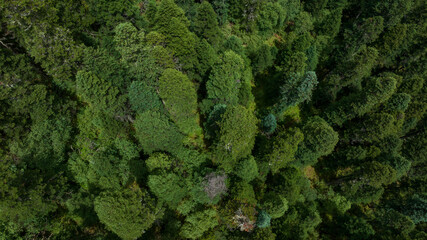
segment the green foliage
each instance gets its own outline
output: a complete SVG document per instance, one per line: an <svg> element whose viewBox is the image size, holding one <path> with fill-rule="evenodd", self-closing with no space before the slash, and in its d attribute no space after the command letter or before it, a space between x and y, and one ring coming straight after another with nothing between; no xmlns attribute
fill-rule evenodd
<svg viewBox="0 0 427 240"><path fill-rule="evenodd" d="M257 222L256 224L258 228L266 228L270 226L271 217L266 211L262 210L260 211L259 212L257 218Z"/></svg>
<svg viewBox="0 0 427 240"><path fill-rule="evenodd" d="M405 111L408 107L411 100L411 95L404 93L396 93L392 95L389 100L386 104L386 108L387 110L392 112L399 111Z"/></svg>
<svg viewBox="0 0 427 240"><path fill-rule="evenodd" d="M109 146L108 150L103 147L93 150L93 146L89 146L89 150L79 156L75 156L69 163L70 169L78 183L85 189L91 188L110 189L118 189L122 186L126 185L130 178L130 161L138 156L138 154L129 155L118 150L115 146ZM131 150L133 147L128 146L126 150ZM118 143L121 141L115 141Z"/></svg>
<svg viewBox="0 0 427 240"><path fill-rule="evenodd" d="M378 211L378 215L376 219L377 223L382 227L376 231L384 236L401 235L406 235L411 232L415 228L415 224L411 220L410 218L393 209L383 209Z"/></svg>
<svg viewBox="0 0 427 240"><path fill-rule="evenodd" d="M162 99L166 109L168 110L171 117L178 127L182 132L191 135L195 135L200 134L201 130L199 131L197 109L197 98L196 91L193 84L187 77L187 76L176 70L167 68L159 79L159 94Z"/></svg>
<svg viewBox="0 0 427 240"><path fill-rule="evenodd" d="M168 170L171 168L173 161L173 159L169 156L163 153L161 153L157 152L157 153L152 154L145 162L149 171L152 172L157 169L162 170Z"/></svg>
<svg viewBox="0 0 427 240"><path fill-rule="evenodd" d="M148 176L148 185L150 189L158 199L166 203L172 207L172 208L176 208L179 203L187 194L184 183L180 180L179 176L173 173L169 173L165 175L152 175Z"/></svg>
<svg viewBox="0 0 427 240"><path fill-rule="evenodd" d="M66 159L66 154L69 150L68 144L71 139L71 132L70 121L65 118L60 119L48 120L37 123L31 127L31 131L16 153L16 155L26 162L29 166L34 167L46 172L46 175L54 174Z"/></svg>
<svg viewBox="0 0 427 240"><path fill-rule="evenodd" d="M179 64L185 69L190 69L196 64L195 41L196 40L194 35L192 35L188 29L189 23L188 19L185 16L184 11L175 4L173 0L163 0L160 4L158 10L156 14L156 27L157 31L165 36L165 40L167 47L179 60Z"/></svg>
<svg viewBox="0 0 427 240"><path fill-rule="evenodd" d="M262 44L252 58L253 69L255 73L261 73L265 70L273 65L274 63L275 57L276 59L277 50L275 47L271 47L266 44Z"/></svg>
<svg viewBox="0 0 427 240"><path fill-rule="evenodd" d="M243 77L244 63L242 58L238 55L232 51L227 51L219 57L219 59L212 68L209 78L206 84L207 93L207 97L217 103L231 104L233 105L238 103L238 94L241 83Z"/></svg>
<svg viewBox="0 0 427 240"><path fill-rule="evenodd" d="M277 173L295 159L295 155L298 149L298 145L304 140L304 136L300 129L296 128L286 129L282 129L278 130L278 134L274 137L271 145L267 147L267 153L265 157L269 164L271 170L273 174Z"/></svg>
<svg viewBox="0 0 427 240"><path fill-rule="evenodd" d="M244 54L243 43L241 39L234 35L231 35L224 43L224 47L226 50L230 50L242 56Z"/></svg>
<svg viewBox="0 0 427 240"><path fill-rule="evenodd" d="M89 104L94 108L98 108L113 112L120 110L120 107L124 104L125 98L120 95L119 89L111 85L111 83L99 78L91 72L79 71L76 77L76 92L78 97L83 101Z"/></svg>
<svg viewBox="0 0 427 240"><path fill-rule="evenodd" d="M233 187L232 191L232 195L233 195L235 200L242 203L247 203L255 205L256 204L255 193L253 188L252 185L246 182L239 182Z"/></svg>
<svg viewBox="0 0 427 240"><path fill-rule="evenodd" d="M351 0L226 0L198 1L176 0L46 0L42 1L10 0L0 2L0 239L149 239L256 240L293 239L426 239L427 134L426 130L427 94L427 55L426 0L355 1Z"/></svg>
<svg viewBox="0 0 427 240"><path fill-rule="evenodd" d="M136 186L134 189L126 189L119 191L101 193L94 201L95 210L101 222L105 224L109 229L123 239L134 239L140 237L151 225L154 221L156 217L153 212L155 209L155 204L153 199L149 197L147 193L143 191Z"/></svg>
<svg viewBox="0 0 427 240"><path fill-rule="evenodd" d="M270 114L263 118L262 123L261 121L263 131L267 134L271 134L276 130L277 124L276 118L274 114L270 113Z"/></svg>
<svg viewBox="0 0 427 240"><path fill-rule="evenodd" d="M218 225L217 214L215 210L211 209L210 209L205 210L200 212L197 212L187 217L185 221L186 221L183 225L180 232L180 235L186 238L195 239L196 239L202 236L204 232Z"/></svg>
<svg viewBox="0 0 427 240"><path fill-rule="evenodd" d="M131 107L136 113L142 113L146 111L153 110L158 110L163 106L161 101L159 97L154 88L139 81L133 81L129 88L128 96Z"/></svg>
<svg viewBox="0 0 427 240"><path fill-rule="evenodd" d="M324 115L326 120L330 123L335 124L340 126L346 121L350 120L358 116L362 116L374 108L375 106L388 100L396 89L396 79L390 76L386 77L381 77L370 79L363 91L349 95L332 104L325 110Z"/></svg>
<svg viewBox="0 0 427 240"><path fill-rule="evenodd" d="M257 120L254 113L242 106L228 106L226 109L220 122L219 123L218 140L215 145L215 159L226 171L230 171L232 169L239 159L247 157L250 154L255 142L255 135L257 131Z"/></svg>
<svg viewBox="0 0 427 240"><path fill-rule="evenodd" d="M277 239L306 239L311 236L315 237L316 235L315 228L321 223L322 219L317 211L316 206L314 202L307 202L305 203L301 203L292 208L290 208L288 212L284 217L275 219L272 222L273 229L277 235Z"/></svg>
<svg viewBox="0 0 427 240"><path fill-rule="evenodd" d="M144 151L149 154L155 151L167 151L173 153L177 151L180 147L182 143L183 139L183 135L178 131L177 127L170 122L165 116L157 112L151 111L147 111L136 116L134 124L136 132L136 136Z"/></svg>
<svg viewBox="0 0 427 240"><path fill-rule="evenodd" d="M378 162L374 161L373 161L362 165L361 169L360 170L361 181L365 184L371 185L371 186L375 187L379 187L382 185L387 185L393 182L396 177L396 172L393 168L388 165L382 164Z"/></svg>
<svg viewBox="0 0 427 240"><path fill-rule="evenodd" d="M364 239L368 238L374 234L375 232L371 225L365 220L365 219L353 216L348 216L350 217L345 218L342 224L345 232L345 234L347 234L353 238L356 239Z"/></svg>
<svg viewBox="0 0 427 240"><path fill-rule="evenodd" d="M296 205L295 202L302 201L306 198L310 199L313 196L310 196L310 182L306 177L302 175L301 170L300 170L292 166L291 167L287 167L281 170L281 171L274 175L271 181L273 183L272 188L273 191L283 197L288 201L288 206Z"/></svg>
<svg viewBox="0 0 427 240"><path fill-rule="evenodd" d="M427 214L426 210L427 200L425 195L421 195L415 194L409 199L404 208L404 211L405 215L409 216L414 223L417 224L421 222L426 222L427 220Z"/></svg>
<svg viewBox="0 0 427 240"><path fill-rule="evenodd" d="M240 161L240 163L236 166L236 170L235 171L237 176L238 176L245 181L249 182L251 181L258 176L258 169L257 164L253 156L251 156L247 158Z"/></svg>
<svg viewBox="0 0 427 240"><path fill-rule="evenodd" d="M282 217L288 209L288 204L287 200L283 197L273 192L268 192L264 197L264 199L261 205L264 211L266 211L270 217L274 219Z"/></svg>
<svg viewBox="0 0 427 240"><path fill-rule="evenodd" d="M134 61L138 58L139 52L143 48L144 40L145 35L143 31L138 31L131 23L127 22L128 23L122 23L117 26L114 30L115 34L114 39L116 50L121 54L122 58L125 62L130 62Z"/></svg>
<svg viewBox="0 0 427 240"><path fill-rule="evenodd" d="M292 74L285 80L285 84L281 88L280 93L281 97L277 106L276 107L278 114L284 111L288 108L294 106L310 99L312 91L317 84L317 78L315 72L307 72L304 76L300 76L302 75L297 73Z"/></svg>
<svg viewBox="0 0 427 240"><path fill-rule="evenodd" d="M319 157L327 155L331 153L334 149L339 140L338 135L334 130L326 121L321 118L316 116L308 121L304 126L302 130L304 134L304 140L298 149L297 156L296 156L298 164L305 166L310 165L316 162Z"/></svg>
<svg viewBox="0 0 427 240"><path fill-rule="evenodd" d="M262 31L266 31L270 30L270 31L274 29L282 26L284 21L286 18L286 12L279 3L266 2L268 3L266 4L261 6L261 8L259 11L259 17L257 21L259 29Z"/></svg>
<svg viewBox="0 0 427 240"><path fill-rule="evenodd" d="M375 113L377 114L372 114L364 118L364 121L354 126L354 129L350 136L348 136L348 139L360 141L371 142L377 142L390 135L397 132L396 131L395 119L392 115L385 113Z"/></svg>
<svg viewBox="0 0 427 240"><path fill-rule="evenodd" d="M206 138L215 138L219 130L219 123L223 117L223 115L226 110L227 106L223 104L218 104L213 107L213 108L211 112L210 112L206 122Z"/></svg>
<svg viewBox="0 0 427 240"><path fill-rule="evenodd" d="M211 44L215 47L219 46L222 39L221 33L218 24L217 16L211 4L207 1L203 1L198 7L194 22L194 31L198 36L207 40Z"/></svg>
<svg viewBox="0 0 427 240"><path fill-rule="evenodd" d="M198 58L198 64L196 65L197 71L203 79L204 78L205 78L207 74L210 70L217 60L217 55L214 48L204 39L200 40L202 41L198 41L198 45L196 46L196 50Z"/></svg>

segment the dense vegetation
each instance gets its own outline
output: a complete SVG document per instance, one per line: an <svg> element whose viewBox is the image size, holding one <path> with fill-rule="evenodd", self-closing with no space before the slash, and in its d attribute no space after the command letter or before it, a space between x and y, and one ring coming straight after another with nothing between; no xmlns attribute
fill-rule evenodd
<svg viewBox="0 0 427 240"><path fill-rule="evenodd" d="M207 1L173 0L7 0L0 4L0 239L200 239L204 240L363 239L427 239L427 117L427 0L213 0Z"/></svg>

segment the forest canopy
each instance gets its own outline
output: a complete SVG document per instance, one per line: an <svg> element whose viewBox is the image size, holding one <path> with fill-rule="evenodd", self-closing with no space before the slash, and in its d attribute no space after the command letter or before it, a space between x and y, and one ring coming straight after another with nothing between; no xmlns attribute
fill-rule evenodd
<svg viewBox="0 0 427 240"><path fill-rule="evenodd" d="M224 0L8 0L0 2L0 239L122 239L127 240L146 239L167 240L171 239L230 240L381 239L427 240L427 83L427 0Z"/></svg>

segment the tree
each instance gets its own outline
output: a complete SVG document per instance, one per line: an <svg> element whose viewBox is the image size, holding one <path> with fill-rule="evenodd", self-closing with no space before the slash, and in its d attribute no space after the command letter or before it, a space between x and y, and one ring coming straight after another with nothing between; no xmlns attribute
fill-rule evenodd
<svg viewBox="0 0 427 240"><path fill-rule="evenodd" d="M375 234L375 232L371 225L364 219L359 217L353 216L347 216L341 221L343 222L343 226L345 233L343 234L347 234L351 236L355 239L364 239L368 238L374 234Z"/></svg>
<svg viewBox="0 0 427 240"><path fill-rule="evenodd" d="M170 122L165 116L157 112L151 111L147 111L138 115L135 120L134 125L136 132L136 136L145 152L149 154L155 151L166 151L174 153L180 148L183 140L183 135L178 131L177 127Z"/></svg>
<svg viewBox="0 0 427 240"><path fill-rule="evenodd" d="M217 14L219 25L222 25L227 22L228 18L228 11L229 3L225 1L221 0L216 0L212 1L212 6Z"/></svg>
<svg viewBox="0 0 427 240"><path fill-rule="evenodd" d="M205 125L206 137L208 139L215 139L219 130L219 122L220 122L227 107L225 104L218 104L214 106L212 110L209 114Z"/></svg>
<svg viewBox="0 0 427 240"><path fill-rule="evenodd" d="M219 123L218 140L214 145L215 157L215 161L223 167L228 172L232 170L232 169L239 159L247 157L251 153L255 140L255 135L257 131L257 120L254 113L242 106L229 106L224 113L222 118Z"/></svg>
<svg viewBox="0 0 427 240"><path fill-rule="evenodd" d="M127 239L131 240L139 237L149 228L156 218L155 211L155 201L144 191L135 186L133 189L127 189L110 192L102 192L94 201L95 210L101 222L105 224L107 228L123 239Z"/></svg>
<svg viewBox="0 0 427 240"><path fill-rule="evenodd" d="M268 192L264 197L264 199L261 205L263 210L267 212L270 217L274 219L282 217L288 209L288 204L287 200L283 197L273 192Z"/></svg>
<svg viewBox="0 0 427 240"><path fill-rule="evenodd" d="M272 66L273 66L275 58L276 58L277 50L275 47L271 47L266 44L262 44L253 56L251 57L253 68L254 73L261 73L265 70Z"/></svg>
<svg viewBox="0 0 427 240"><path fill-rule="evenodd" d="M269 216L267 212L263 210L259 211L256 224L258 228L265 228L270 227L271 216Z"/></svg>
<svg viewBox="0 0 427 240"><path fill-rule="evenodd" d="M29 2L18 0L7 3L1 3L1 7L4 11L3 16L7 16L11 20L5 21L4 27L8 29L7 32L12 31L17 41L25 50L44 70L48 75L52 77L55 84L64 89L72 90L73 86L72 76L79 68L78 64L82 59L82 55L84 46L76 42L73 38L73 32L67 27L60 24L61 19L58 8L62 8L61 3L51 1L47 2ZM70 11L64 11L62 14L67 16L71 12L72 17L63 22L70 23L86 14L85 8L77 8ZM89 17L85 20L81 20L75 25L87 26L93 23L92 19ZM65 9L72 9L66 5Z"/></svg>
<svg viewBox="0 0 427 240"><path fill-rule="evenodd" d="M157 152L150 155L150 156L145 162L149 171L152 172L158 169L159 170L161 171L170 170L172 166L173 162L174 159L168 155L163 153Z"/></svg>
<svg viewBox="0 0 427 240"><path fill-rule="evenodd" d="M271 113L264 117L261 123L262 127L262 130L267 134L272 134L276 129L277 125L276 118L274 114Z"/></svg>
<svg viewBox="0 0 427 240"><path fill-rule="evenodd" d="M304 136L300 129L296 128L284 129L286 128L280 128L277 135L272 139L272 143L267 147L267 153L265 156L266 161L268 161L271 170L273 174L278 173L281 169L285 167L291 162L295 160L295 153L297 152L298 146L303 140Z"/></svg>
<svg viewBox="0 0 427 240"><path fill-rule="evenodd" d="M270 182L271 190L274 192L285 198L288 202L288 206L292 206L296 204L297 201L302 200L307 198L311 198L312 191L310 191L310 181L306 177L302 175L301 170L293 166L288 166L272 176L271 183Z"/></svg>
<svg viewBox="0 0 427 240"><path fill-rule="evenodd" d="M152 175L148 176L148 186L150 189L159 200L164 202L169 205L173 209L175 209L181 201L187 194L187 190L184 182L180 178L179 176L173 173L165 173L167 174L156 175Z"/></svg>
<svg viewBox="0 0 427 240"><path fill-rule="evenodd" d="M179 59L179 63L183 69L187 70L192 68L196 63L195 41L195 37L188 29L189 25L189 21L185 16L184 11L175 4L173 0L162 0L159 6L158 10L156 14L156 28L158 32L164 35L167 47L173 54L173 55Z"/></svg>
<svg viewBox="0 0 427 240"><path fill-rule="evenodd" d="M210 74L209 79L206 84L207 98L212 100L216 103L232 104L233 105L238 103L238 96L239 90L243 76L244 65L243 60L241 57L232 51L226 51L219 59L214 65Z"/></svg>
<svg viewBox="0 0 427 240"><path fill-rule="evenodd" d="M282 6L278 3L267 2L266 4L261 5L261 9L259 11L259 16L257 20L258 26L261 31L265 31L267 33L272 30L283 25L283 23L287 16L286 15L286 10L282 8Z"/></svg>
<svg viewBox="0 0 427 240"><path fill-rule="evenodd" d="M200 81L206 78L213 65L217 62L217 58L216 50L205 40L207 39L203 39L199 41L196 47L197 56L198 60L198 64L195 66L198 71L197 71L201 78Z"/></svg>
<svg viewBox="0 0 427 240"><path fill-rule="evenodd" d="M352 141L374 142L378 142L386 137L391 135L397 133L396 120L391 114L383 113L375 113L368 116L364 117L362 122L354 124L354 127L348 129L346 138Z"/></svg>
<svg viewBox="0 0 427 240"><path fill-rule="evenodd" d="M335 98L337 92L342 88L347 86L351 86L357 89L362 89L362 80L366 77L370 76L372 70L375 66L377 62L378 56L378 52L375 48L369 47L364 47L354 54L355 56L342 63L342 65L337 68L337 72L339 76L338 85L336 82L337 80L332 78L334 82L335 86L333 86L339 90L332 89Z"/></svg>
<svg viewBox="0 0 427 240"><path fill-rule="evenodd" d="M407 202L404 206L404 210L403 213L411 218L411 220L415 223L413 224L418 224L422 222L427 222L427 213L426 209L427 205L427 199L425 195L414 194L414 195L409 198Z"/></svg>
<svg viewBox="0 0 427 240"><path fill-rule="evenodd" d="M258 169L257 164L254 157L253 156L249 156L248 158L241 160L239 164L236 166L236 170L235 171L237 176L238 176L245 181L249 182L251 181L258 176Z"/></svg>
<svg viewBox="0 0 427 240"><path fill-rule="evenodd" d="M362 116L371 110L377 105L381 104L389 99L396 89L396 79L391 76L383 76L376 78L371 78L368 82L366 87L360 92L355 93L347 96L332 104L325 110L323 115L327 122L341 126L345 122L354 118L358 116Z"/></svg>
<svg viewBox="0 0 427 240"><path fill-rule="evenodd" d="M159 97L154 88L142 82L138 81L133 81L129 88L128 96L131 107L136 113L141 113L150 110L159 110L163 106L161 101Z"/></svg>
<svg viewBox="0 0 427 240"><path fill-rule="evenodd" d="M193 136L200 134L201 130L198 125L197 102L197 95L193 84L184 74L174 69L166 69L159 79L159 94L163 101L167 110L169 111L171 117L175 123L182 132Z"/></svg>
<svg viewBox="0 0 427 240"><path fill-rule="evenodd" d="M162 0L158 8L155 21L156 23L156 28L160 30L161 33L163 31L170 26L172 18L176 18L176 21L180 21L180 22L184 23L184 25L188 27L189 25L188 19L185 16L185 14L183 10L175 4L174 0Z"/></svg>
<svg viewBox="0 0 427 240"><path fill-rule="evenodd" d="M411 101L411 95L410 95L406 93L394 93L387 102L385 108L389 111L391 112L404 111L408 108L409 104Z"/></svg>
<svg viewBox="0 0 427 240"><path fill-rule="evenodd" d="M198 6L196 16L194 22L194 31L198 36L207 40L213 47L218 47L222 39L222 34L219 27L218 28L218 23L217 16L211 4L207 1L204 1Z"/></svg>
<svg viewBox="0 0 427 240"><path fill-rule="evenodd" d="M311 93L317 84L317 78L315 72L308 72L303 76L299 75L301 74L295 73L291 74L287 79L286 77L285 83L281 86L280 91L280 98L279 102L276 107L276 112L280 113L284 111L288 108L296 105L305 101L309 100L311 96Z"/></svg>
<svg viewBox="0 0 427 240"><path fill-rule="evenodd" d="M125 98L120 93L119 89L111 85L111 83L99 78L91 72L79 71L76 76L76 93L79 98L90 105L94 109L103 109L111 112L112 113L117 113L124 104Z"/></svg>
<svg viewBox="0 0 427 240"><path fill-rule="evenodd" d="M180 235L185 238L195 239L200 238L203 234L203 233L212 228L213 228L218 225L217 214L217 212L213 209L208 209L203 211L197 212L187 217L180 231Z"/></svg>
<svg viewBox="0 0 427 240"><path fill-rule="evenodd" d="M51 120L46 120L41 122L37 122L31 127L31 131L16 154L19 157L30 166L45 171L45 176L51 176L57 173L61 166L67 158L66 154L69 150L68 145L71 139L71 124L69 119L62 117L62 118Z"/></svg>
<svg viewBox="0 0 427 240"><path fill-rule="evenodd" d="M109 145L106 144L95 149L93 148L96 146L92 140L89 144L89 148L82 151L80 155L73 155L69 162L70 169L73 174L76 181L80 184L83 189L93 189L91 188L106 190L104 189L116 190L126 185L131 178L130 162L140 156L132 143L125 140L116 139L113 144Z"/></svg>
<svg viewBox="0 0 427 240"><path fill-rule="evenodd" d="M153 77L157 74L157 69L153 67L151 72L142 74L134 68L142 68L140 61L133 62L130 66L124 61L120 61L118 56L111 55L108 51L116 51L115 49L101 48L96 48L88 47L84 49L83 63L84 69L82 71L91 73L100 79L109 83L104 85L111 85L117 88L121 91L123 91L128 88L128 86L131 82L131 77L140 80L144 80L151 83ZM144 63L148 63L147 59Z"/></svg>
<svg viewBox="0 0 427 240"><path fill-rule="evenodd" d="M362 165L359 173L360 178L363 183L366 184L370 185L374 187L379 187L383 185L388 185L392 183L396 178L396 172L393 168L388 165L384 164L382 164L376 161L371 161L373 162L369 162Z"/></svg>
<svg viewBox="0 0 427 240"><path fill-rule="evenodd" d="M347 46L352 48L347 50L348 54L351 55L358 51L362 47L366 44L372 43L379 37L382 32L384 28L384 21L383 17L379 16L374 16L376 17L367 18L355 23L352 30L347 30L344 32L344 36Z"/></svg>
<svg viewBox="0 0 427 240"><path fill-rule="evenodd" d="M308 121L304 126L302 130L304 134L304 140L299 148L296 156L298 164L302 164L303 166L310 165L316 162L319 157L324 156L330 154L334 150L335 146L338 142L338 133L329 125L328 125L326 121L321 118L316 116Z"/></svg>
<svg viewBox="0 0 427 240"><path fill-rule="evenodd" d="M404 237L406 235L407 237L409 233L414 230L415 226L414 222L412 221L410 217L406 216L399 212L391 208L383 208L385 209L380 209L377 213L375 221L377 225L376 229L378 233L384 239L394 236Z"/></svg>
<svg viewBox="0 0 427 240"><path fill-rule="evenodd" d="M145 34L143 31L138 31L131 23L127 22L128 23L122 23L115 27L114 31L115 33L114 40L117 51L120 52L123 61L130 63L135 61L138 59L140 52L144 46Z"/></svg>
<svg viewBox="0 0 427 240"><path fill-rule="evenodd" d="M224 43L224 47L226 50L230 50L242 56L244 55L244 51L243 44L242 40L238 37L234 35L231 35Z"/></svg>
<svg viewBox="0 0 427 240"><path fill-rule="evenodd" d="M285 216L281 218L273 219L272 222L273 231L277 234L277 239L306 239L312 236L317 236L316 227L320 224L322 220L318 212L316 207L316 203L312 201L308 201L296 204L296 206L290 208Z"/></svg>

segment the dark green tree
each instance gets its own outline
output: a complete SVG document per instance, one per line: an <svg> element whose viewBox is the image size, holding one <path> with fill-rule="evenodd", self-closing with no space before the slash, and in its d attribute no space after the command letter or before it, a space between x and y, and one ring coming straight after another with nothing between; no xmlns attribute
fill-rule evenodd
<svg viewBox="0 0 427 240"><path fill-rule="evenodd" d="M311 93L318 82L315 72L308 72L302 77L301 74L295 73L290 75L289 77L285 78L285 83L281 86L280 91L280 98L279 102L276 107L276 110L279 114L288 108L296 105L305 101L309 100L311 96Z"/></svg>
<svg viewBox="0 0 427 240"><path fill-rule="evenodd" d="M276 118L274 114L270 113L265 117L263 118L261 123L262 125L262 130L267 134L271 134L276 130L277 124Z"/></svg>
<svg viewBox="0 0 427 240"><path fill-rule="evenodd" d="M222 34L218 25L218 21L217 16L211 4L207 1L203 1L198 7L194 22L194 31L198 36L207 40L213 47L218 47L222 40Z"/></svg>

